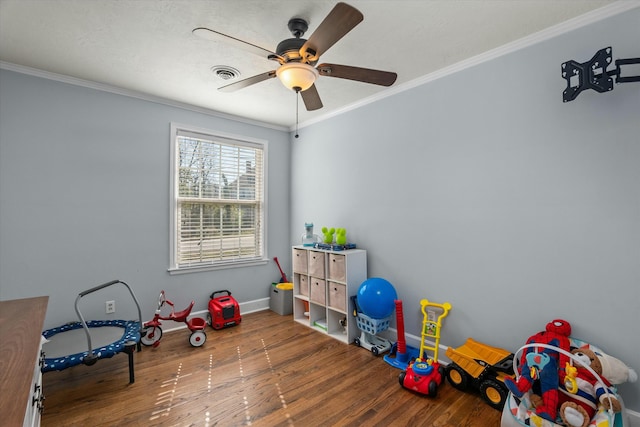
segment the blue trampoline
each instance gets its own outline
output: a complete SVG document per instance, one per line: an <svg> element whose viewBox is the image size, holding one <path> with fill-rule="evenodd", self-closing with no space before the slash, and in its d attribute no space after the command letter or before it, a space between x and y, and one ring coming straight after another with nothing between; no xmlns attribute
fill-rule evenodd
<svg viewBox="0 0 640 427"><path fill-rule="evenodd" d="M130 383L134 383L133 354L136 347L140 352L140 341L142 324L140 307L136 298L129 286L122 281L114 280L81 293L77 296L75 307L80 321L72 322L44 331L42 335L47 341L42 345L45 356L42 372L65 369L79 364L94 365L99 359L110 358L121 352L127 353L129 357L129 369ZM127 287L138 309L138 320L95 320L85 321L78 307L79 300L85 295L118 283L120 283Z"/></svg>

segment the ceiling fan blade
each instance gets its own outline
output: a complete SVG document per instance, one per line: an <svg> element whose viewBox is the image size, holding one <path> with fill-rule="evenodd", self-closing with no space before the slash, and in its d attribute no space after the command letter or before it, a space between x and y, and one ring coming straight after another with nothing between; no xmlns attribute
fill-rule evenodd
<svg viewBox="0 0 640 427"><path fill-rule="evenodd" d="M301 48L300 52L303 58L308 58L310 62L317 61L319 57L363 20L363 16L361 12L346 3L338 3L325 18Z"/></svg>
<svg viewBox="0 0 640 427"><path fill-rule="evenodd" d="M235 46L235 47L263 57L268 57L275 54L274 53L261 47L222 33L203 27L199 27L192 30L193 34L203 39L223 42Z"/></svg>
<svg viewBox="0 0 640 427"><path fill-rule="evenodd" d="M318 73L322 76L341 78L373 84L385 86L390 86L397 80L397 73L364 68L333 64L321 64L317 66Z"/></svg>
<svg viewBox="0 0 640 427"><path fill-rule="evenodd" d="M323 107L323 105L316 88L315 84L314 84L306 90L301 92L301 95L304 102L305 106L308 111L313 111L319 109Z"/></svg>
<svg viewBox="0 0 640 427"><path fill-rule="evenodd" d="M268 72L250 77L218 88L219 91L224 92L232 92L249 86L272 78L276 77L276 71L274 70Z"/></svg>

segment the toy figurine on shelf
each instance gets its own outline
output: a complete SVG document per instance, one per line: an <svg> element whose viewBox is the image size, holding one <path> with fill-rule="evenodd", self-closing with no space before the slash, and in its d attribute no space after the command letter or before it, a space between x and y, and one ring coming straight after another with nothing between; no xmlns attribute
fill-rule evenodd
<svg viewBox="0 0 640 427"><path fill-rule="evenodd" d="M305 223L305 232L302 236L302 245L305 246L313 246L320 241L319 235L313 234L313 223Z"/></svg>
<svg viewBox="0 0 640 427"><path fill-rule="evenodd" d="M323 243L331 245L334 241L335 228L332 228L322 227L322 232L324 236Z"/></svg>

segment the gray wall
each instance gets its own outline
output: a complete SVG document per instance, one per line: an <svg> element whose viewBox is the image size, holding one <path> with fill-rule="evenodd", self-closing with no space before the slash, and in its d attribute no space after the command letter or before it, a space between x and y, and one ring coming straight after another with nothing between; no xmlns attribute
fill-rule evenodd
<svg viewBox="0 0 640 427"><path fill-rule="evenodd" d="M611 93L584 92L574 101L563 105L560 63L570 59L586 61L600 48L613 46L614 59L640 57L640 8L494 59L303 129L292 147L292 243L298 243L305 222L314 221L318 233L321 226L346 227L349 241L368 251L368 277L380 276L392 282L403 302L407 333L420 336L419 300L425 298L454 305L441 335L443 345L458 346L470 337L514 351L551 319L564 318L573 325L574 336L593 341L640 372L640 142L640 82L617 85ZM640 383L620 386L628 407L640 412Z"/></svg>
<svg viewBox="0 0 640 427"><path fill-rule="evenodd" d="M250 125L161 104L0 69L0 297L4 300L42 295L50 295L45 327L53 327L75 319L73 304L79 292L113 279L121 279L132 287L143 307L144 321L152 317L159 291L163 289L180 310L195 298L195 310L205 310L212 290L229 289L240 302L268 298L270 283L280 275L273 261L260 266L176 275L169 275L169 154L171 122L268 140L268 258L278 256L289 262L289 211L280 207L289 205L290 159L290 140L287 132ZM104 318L104 302L111 294L96 298L96 312ZM82 303L94 305L88 296ZM122 287L112 289L117 294Z"/></svg>

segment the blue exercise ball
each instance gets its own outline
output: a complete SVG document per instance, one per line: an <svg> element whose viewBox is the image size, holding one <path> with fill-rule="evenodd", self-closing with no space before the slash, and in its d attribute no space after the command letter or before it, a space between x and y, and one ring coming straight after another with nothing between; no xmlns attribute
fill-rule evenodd
<svg viewBox="0 0 640 427"><path fill-rule="evenodd" d="M357 293L357 303L363 313L369 317L375 319L382 319L391 315L395 308L395 301L397 297L396 291L392 284L385 279L376 277L365 280L360 286Z"/></svg>

